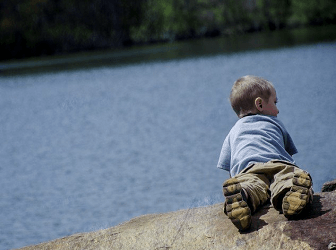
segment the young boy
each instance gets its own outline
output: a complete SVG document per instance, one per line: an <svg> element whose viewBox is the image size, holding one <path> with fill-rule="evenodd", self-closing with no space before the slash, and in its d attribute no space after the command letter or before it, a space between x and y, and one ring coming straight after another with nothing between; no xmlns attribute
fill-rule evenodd
<svg viewBox="0 0 336 250"><path fill-rule="evenodd" d="M217 167L229 171L231 178L223 182L223 191L225 198L224 211L239 230L246 230L250 228L251 222L251 213L255 212L257 208L267 202L269 198L274 208L280 211L289 219L293 218L300 213L313 198L312 181L309 173L296 166L292 156L297 150L290 136L281 122L277 119L278 109L276 105L277 101L276 90L270 82L262 78L254 76L246 76L238 79L233 85L230 96L231 105L239 119L224 140Z"/></svg>

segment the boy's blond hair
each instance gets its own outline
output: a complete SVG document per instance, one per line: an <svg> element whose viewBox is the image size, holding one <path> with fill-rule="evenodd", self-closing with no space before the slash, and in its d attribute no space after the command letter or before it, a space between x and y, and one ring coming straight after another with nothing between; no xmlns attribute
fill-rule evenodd
<svg viewBox="0 0 336 250"><path fill-rule="evenodd" d="M255 110L255 102L256 98L260 97L268 102L270 95L271 97L271 92L274 87L271 82L267 80L260 77L255 76L247 75L236 80L233 86L231 91L230 98L231 106L240 119L241 118L251 113Z"/></svg>

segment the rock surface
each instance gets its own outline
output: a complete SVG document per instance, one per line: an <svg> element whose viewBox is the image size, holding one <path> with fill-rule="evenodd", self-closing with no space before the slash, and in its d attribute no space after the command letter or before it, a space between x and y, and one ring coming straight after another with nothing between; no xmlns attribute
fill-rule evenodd
<svg viewBox="0 0 336 250"><path fill-rule="evenodd" d="M327 182L323 184L322 188L322 192L328 192L335 191L336 189L336 180L332 180L334 181Z"/></svg>
<svg viewBox="0 0 336 250"><path fill-rule="evenodd" d="M314 202L298 220L289 221L269 204L265 206L252 216L252 227L248 232L240 233L223 213L223 203L217 204L211 206L195 208L162 214L154 214L141 216L111 228L89 233L81 233L33 246L22 248L25 250L48 249L52 250L61 249L146 249L217 249L248 249L252 250L287 249L327 249L332 242L336 242L336 191L314 194Z"/></svg>

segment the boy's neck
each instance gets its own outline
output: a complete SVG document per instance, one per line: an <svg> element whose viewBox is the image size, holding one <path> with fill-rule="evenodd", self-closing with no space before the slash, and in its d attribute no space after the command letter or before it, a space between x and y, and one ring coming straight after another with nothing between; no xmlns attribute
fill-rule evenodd
<svg viewBox="0 0 336 250"><path fill-rule="evenodd" d="M245 115L240 118L243 118L249 116L257 115L254 113L248 112L250 113L248 113Z"/></svg>

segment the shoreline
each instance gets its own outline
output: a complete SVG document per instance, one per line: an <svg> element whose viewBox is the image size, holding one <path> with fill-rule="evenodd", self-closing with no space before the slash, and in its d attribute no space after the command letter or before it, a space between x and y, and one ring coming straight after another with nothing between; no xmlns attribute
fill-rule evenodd
<svg viewBox="0 0 336 250"><path fill-rule="evenodd" d="M7 76L19 74L39 73L45 71L57 71L104 66L104 65L113 66L127 65L136 63L147 62L171 60L201 56L206 56L225 53L229 54L244 51L249 51L273 48L291 47L303 45L308 45L320 43L328 43L336 41L336 25L327 25L322 31L320 26L301 27L294 29L286 29L275 31L265 31L248 33L232 36L222 36L206 38L189 39L172 42L147 44L127 47L120 49L95 50L70 53L55 55L0 61L0 76ZM190 51L184 51L191 43L194 50ZM202 53L196 54L205 47L209 43L208 49ZM247 41L245 45L241 41L242 36ZM285 39L280 41L281 37Z"/></svg>

